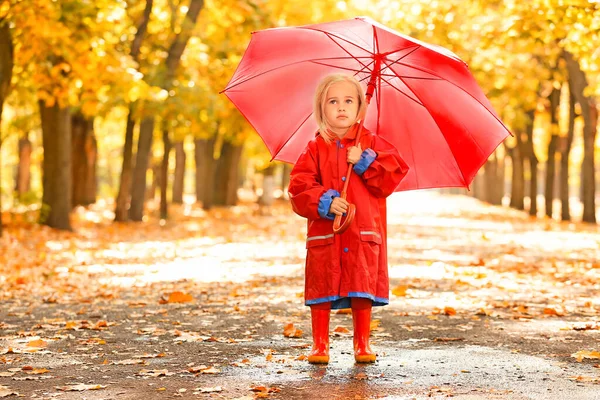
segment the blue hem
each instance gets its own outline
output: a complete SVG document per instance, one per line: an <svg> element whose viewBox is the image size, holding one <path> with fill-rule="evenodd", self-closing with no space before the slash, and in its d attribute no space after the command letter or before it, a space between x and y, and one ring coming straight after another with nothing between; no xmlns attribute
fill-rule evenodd
<svg viewBox="0 0 600 400"><path fill-rule="evenodd" d="M335 197L340 197L340 193L333 189L329 189L321 196L319 201L318 208L318 213L320 217L326 219L333 220L335 219L335 215L329 212L330 207L332 202Z"/></svg>
<svg viewBox="0 0 600 400"><path fill-rule="evenodd" d="M364 173L373 162L376 159L377 155L375 151L369 148L364 150L359 161L354 165L353 169L356 174L360 176Z"/></svg>
<svg viewBox="0 0 600 400"><path fill-rule="evenodd" d="M351 297L360 298L367 298L373 301L372 306L384 306L389 304L389 298L376 297L368 293L364 292L348 292L348 296L341 296L337 295L308 300L305 301L305 305L308 306L327 302L331 302L331 309L338 309L351 308Z"/></svg>

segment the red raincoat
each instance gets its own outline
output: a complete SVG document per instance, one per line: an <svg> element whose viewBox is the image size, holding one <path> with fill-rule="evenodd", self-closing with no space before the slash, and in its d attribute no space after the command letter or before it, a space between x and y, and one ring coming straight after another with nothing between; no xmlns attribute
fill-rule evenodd
<svg viewBox="0 0 600 400"><path fill-rule="evenodd" d="M331 301L333 309L350 307L350 297L359 297L372 299L374 307L389 304L389 283L387 266L386 197L392 194L408 171L408 167L395 148L386 141L364 129L360 139L362 149L377 156L361 175L352 173L347 191L347 200L356 205L355 219L342 235L333 235L333 220L321 217L318 210L324 199L330 196L330 188L341 193L347 171L347 148L353 145L359 124L355 124L341 140L335 140L329 144L319 135L309 143L295 164L290 177L289 192L293 209L299 215L308 219L307 255L305 271L305 304L309 305ZM327 211L331 201L331 197L326 205Z"/></svg>

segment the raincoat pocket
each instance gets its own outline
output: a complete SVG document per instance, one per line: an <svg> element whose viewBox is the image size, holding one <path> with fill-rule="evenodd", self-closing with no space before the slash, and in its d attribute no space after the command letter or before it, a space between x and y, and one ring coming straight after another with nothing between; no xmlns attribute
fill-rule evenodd
<svg viewBox="0 0 600 400"><path fill-rule="evenodd" d="M332 232L331 234L321 235L315 235L307 237L306 244L306 248L308 249L313 247L326 245L331 244L334 242L334 235Z"/></svg>
<svg viewBox="0 0 600 400"><path fill-rule="evenodd" d="M332 265L334 249L334 233L329 234L308 236L306 244L307 250L307 261L306 265L307 285L309 281L314 282L309 286L314 287L322 285L327 281L325 277L329 268Z"/></svg>
<svg viewBox="0 0 600 400"><path fill-rule="evenodd" d="M360 238L360 255L367 267L379 266L379 261L380 249L382 241L381 235L377 229L373 228L365 228L361 227L359 232Z"/></svg>
<svg viewBox="0 0 600 400"><path fill-rule="evenodd" d="M372 242L378 244L378 245L382 243L382 240L381 235L377 229L373 228L360 228L360 235L361 241L366 242Z"/></svg>

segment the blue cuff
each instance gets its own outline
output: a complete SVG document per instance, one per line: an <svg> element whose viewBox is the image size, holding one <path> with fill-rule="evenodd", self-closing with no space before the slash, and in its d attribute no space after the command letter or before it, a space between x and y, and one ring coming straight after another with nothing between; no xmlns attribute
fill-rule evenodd
<svg viewBox="0 0 600 400"><path fill-rule="evenodd" d="M323 194L320 199L318 206L318 214L323 218L333 220L335 219L335 214L329 213L329 210L332 202L335 197L340 197L340 193L335 190L331 189Z"/></svg>
<svg viewBox="0 0 600 400"><path fill-rule="evenodd" d="M353 168L354 172L360 176L364 173L374 160L376 159L377 155L375 151L369 148L364 150L359 161L355 164Z"/></svg>

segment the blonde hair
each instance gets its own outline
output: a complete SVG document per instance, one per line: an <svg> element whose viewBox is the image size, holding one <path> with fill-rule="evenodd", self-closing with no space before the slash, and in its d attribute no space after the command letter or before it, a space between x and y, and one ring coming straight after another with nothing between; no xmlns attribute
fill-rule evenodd
<svg viewBox="0 0 600 400"><path fill-rule="evenodd" d="M353 84L357 91L359 105L356 119L354 123L358 122L363 118L366 111L366 106L365 95L361 85L354 76L343 74L331 74L322 79L317 88L315 93L314 104L314 114L318 127L319 133L326 142L329 143L335 138L329 130L329 125L325 115L326 96L329 89L333 84L344 81Z"/></svg>

